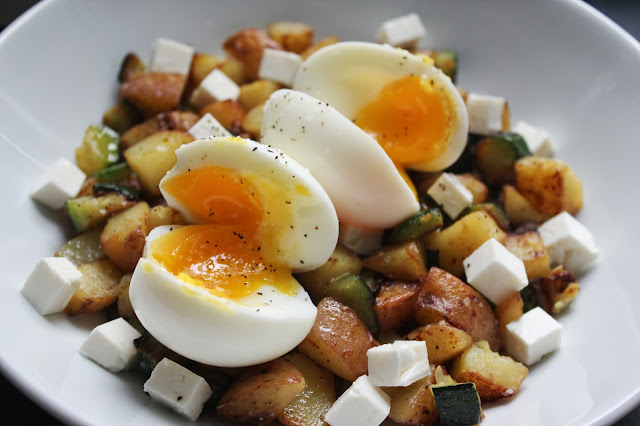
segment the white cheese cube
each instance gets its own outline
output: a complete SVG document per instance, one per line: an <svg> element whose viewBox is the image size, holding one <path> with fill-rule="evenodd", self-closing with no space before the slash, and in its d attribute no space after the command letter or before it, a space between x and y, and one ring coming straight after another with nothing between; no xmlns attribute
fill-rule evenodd
<svg viewBox="0 0 640 426"><path fill-rule="evenodd" d="M82 279L82 274L73 263L66 258L62 257L50 257L41 259L27 279L21 291L22 295L28 300L41 315L45 315L62 312L79 286Z"/></svg>
<svg viewBox="0 0 640 426"><path fill-rule="evenodd" d="M377 38L378 42L392 45L397 47L412 48L416 47L419 41L426 36L426 29L420 17L415 13L406 15L391 19L382 23L377 33Z"/></svg>
<svg viewBox="0 0 640 426"><path fill-rule="evenodd" d="M154 41L151 50L151 56L149 66L149 70L153 72L158 72L177 73L185 75L189 74L191 64L194 53L194 48L187 44L164 38L159 38Z"/></svg>
<svg viewBox="0 0 640 426"><path fill-rule="evenodd" d="M371 254L381 246L384 230L367 230L354 226L341 224L339 231L339 242L357 254L365 256Z"/></svg>
<svg viewBox="0 0 640 426"><path fill-rule="evenodd" d="M450 173L442 173L441 175L426 192L434 199L453 220L473 201L473 194L458 180L456 176Z"/></svg>
<svg viewBox="0 0 640 426"><path fill-rule="evenodd" d="M537 307L524 314L521 318L508 324L506 328L505 343L506 351L517 360L527 365L531 365L538 361L545 355L557 349L561 346L562 334L562 325L540 307Z"/></svg>
<svg viewBox="0 0 640 426"><path fill-rule="evenodd" d="M570 214L566 212L562 212L540 225L538 229L545 246L548 250L552 259L557 263L576 273L584 271L598 256L599 250L596 246L592 236L588 229Z"/></svg>
<svg viewBox="0 0 640 426"><path fill-rule="evenodd" d="M335 402L325 416L325 421L332 426L376 426L382 423L386 418L390 411L390 397L381 390L373 386L366 375L358 377L352 384Z"/></svg>
<svg viewBox="0 0 640 426"><path fill-rule="evenodd" d="M206 105L215 101L236 100L240 92L239 86L224 73L218 69L215 69L208 74L194 91L191 96L190 101L193 106L197 108L201 108Z"/></svg>
<svg viewBox="0 0 640 426"><path fill-rule="evenodd" d="M528 285L528 279L525 266L522 260L512 253L493 237L484 243L463 261L467 282L494 304L499 304L508 296L515 291L519 291Z"/></svg>
<svg viewBox="0 0 640 426"><path fill-rule="evenodd" d="M298 54L281 50L266 48L264 51L259 70L258 77L262 79L274 80L290 87L293 83L294 78L302 62L301 58Z"/></svg>
<svg viewBox="0 0 640 426"><path fill-rule="evenodd" d="M87 339L80 348L80 353L85 357L94 361L105 368L113 372L118 372L133 367L137 360L139 354L134 345L134 340L142 335L126 321L122 318L117 318L94 328Z"/></svg>
<svg viewBox="0 0 640 426"><path fill-rule="evenodd" d="M210 113L207 113L197 121L188 131L195 139L201 139L210 137L221 136L231 136L231 133L226 130Z"/></svg>
<svg viewBox="0 0 640 426"><path fill-rule="evenodd" d="M543 130L535 127L523 121L519 121L512 129L512 131L521 135L525 140L531 153L535 156L548 157L552 157L554 153L553 147L550 141L549 134Z"/></svg>
<svg viewBox="0 0 640 426"><path fill-rule="evenodd" d="M372 348L367 351L368 363L368 374L371 384L375 386L408 386L415 382L429 375L431 371L429 363L426 343L423 341L406 341L400 340L389 344L385 344Z"/></svg>
<svg viewBox="0 0 640 426"><path fill-rule="evenodd" d="M485 95L481 95L474 93L469 93L467 100L467 108L469 120L469 132L479 134L485 135L506 130L503 119L508 112L507 100L501 97Z"/></svg>
<svg viewBox="0 0 640 426"><path fill-rule="evenodd" d="M31 194L32 198L44 204L53 209L59 209L63 207L66 201L76 196L86 178L85 173L72 163L64 158L59 158L57 161L48 166L44 174Z"/></svg>
<svg viewBox="0 0 640 426"><path fill-rule="evenodd" d="M144 391L148 393L153 399L167 406L178 413L183 415L193 421L197 419L201 413L205 402L211 397L212 391L205 379L166 357L157 364L148 380L144 383Z"/></svg>

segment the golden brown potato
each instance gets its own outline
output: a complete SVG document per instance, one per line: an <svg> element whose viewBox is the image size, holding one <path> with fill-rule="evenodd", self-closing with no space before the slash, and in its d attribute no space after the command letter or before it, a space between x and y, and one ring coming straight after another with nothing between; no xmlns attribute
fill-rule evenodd
<svg viewBox="0 0 640 426"><path fill-rule="evenodd" d="M220 415L236 423L247 423L259 425L265 425L273 422L280 413L292 402L295 397L305 389L305 380L303 376L290 361L283 358L278 358L270 362L249 368L236 378L229 389L224 393L218 403L217 410Z"/></svg>
<svg viewBox="0 0 640 426"><path fill-rule="evenodd" d="M325 298L320 301L315 322L307 337L298 345L298 350L323 367L346 380L353 382L360 376L368 373L368 365L367 350L377 345L376 341L363 323L352 309L332 298Z"/></svg>
<svg viewBox="0 0 640 426"><path fill-rule="evenodd" d="M165 225L180 224L185 224L186 222L182 216L177 210L173 208L168 206L158 205L150 209L148 219L149 231L159 226Z"/></svg>
<svg viewBox="0 0 640 426"><path fill-rule="evenodd" d="M263 30L255 28L246 28L232 35L224 41L223 46L226 53L242 62L245 67L248 78L254 80L258 77L258 73L264 50L266 48L282 50L282 47Z"/></svg>
<svg viewBox="0 0 640 426"><path fill-rule="evenodd" d="M246 111L249 111L257 105L262 105L265 103L272 93L283 87L278 83L271 80L257 80L240 86L240 92L237 100Z"/></svg>
<svg viewBox="0 0 640 426"><path fill-rule="evenodd" d="M124 155L131 168L137 175L144 190L155 196L160 196L159 182L165 175L177 162L177 158L175 154L175 150L184 144L188 143L193 141L193 137L184 131L172 130L166 131L158 131L124 151Z"/></svg>
<svg viewBox="0 0 640 426"><path fill-rule="evenodd" d="M439 415L432 392L430 388L433 383L432 374L406 387L384 387L383 391L391 397L389 418L398 424L421 426L431 426L439 425Z"/></svg>
<svg viewBox="0 0 640 426"><path fill-rule="evenodd" d="M238 85L242 85L248 82L249 78L247 74L246 67L243 62L233 57L229 57L217 66L223 73Z"/></svg>
<svg viewBox="0 0 640 426"><path fill-rule="evenodd" d="M242 123L242 127L244 131L248 132L253 140L258 140L261 132L262 119L263 115L263 108L264 104L259 104L254 107L248 111Z"/></svg>
<svg viewBox="0 0 640 426"><path fill-rule="evenodd" d="M565 162L552 158L528 156L520 159L515 163L516 183L516 188L536 209L549 217L553 216L565 210L571 214L576 214L581 208L583 203L582 186L581 182Z"/></svg>
<svg viewBox="0 0 640 426"><path fill-rule="evenodd" d="M242 124L246 116L246 112L238 102L234 100L226 100L224 101L218 101L205 105L200 111L201 116L209 113L224 127L233 134L239 134L242 130Z"/></svg>
<svg viewBox="0 0 640 426"><path fill-rule="evenodd" d="M458 277L462 277L464 273L463 260L474 252L478 247L491 238L495 239L504 244L506 235L493 218L484 211L477 211L466 215L459 219L450 226L440 231L428 233L424 239L426 249L439 251L438 261L441 268Z"/></svg>
<svg viewBox="0 0 640 426"><path fill-rule="evenodd" d="M202 52L195 52L193 56L185 90L184 89L183 99L189 99L193 90L199 86L206 76L223 62L223 59L217 56Z"/></svg>
<svg viewBox="0 0 640 426"><path fill-rule="evenodd" d="M335 380L334 374L321 367L304 355L294 351L289 358L298 371L303 375L306 385L304 390L294 398L294 400L279 414L278 419L283 425L292 426L322 426L324 424L324 417L336 399Z"/></svg>
<svg viewBox="0 0 640 426"><path fill-rule="evenodd" d="M502 196L505 214L512 225L517 226L526 223L534 223L538 224L543 222L550 217L541 213L514 187L510 185L504 185L502 189Z"/></svg>
<svg viewBox="0 0 640 426"><path fill-rule="evenodd" d="M138 56L137 54L130 52L123 58L118 75L118 81L121 83L129 80L132 76L146 71L146 66Z"/></svg>
<svg viewBox="0 0 640 426"><path fill-rule="evenodd" d="M464 331L472 337L474 341L487 340L490 344L492 349L499 350L500 346L500 332L497 319L487 300L470 286L446 271L433 266L423 281L416 306L416 320L423 325L435 323L444 320L453 326Z"/></svg>
<svg viewBox="0 0 640 426"><path fill-rule="evenodd" d="M121 135L120 142L122 152L140 141L150 136L154 133L160 130L176 130L187 131L199 120L199 116L191 112L173 111L158 114L154 117L149 119L142 123L133 127Z"/></svg>
<svg viewBox="0 0 640 426"><path fill-rule="evenodd" d="M82 274L82 279L80 285L63 311L70 315L82 314L87 313L96 312L105 308L116 301L120 290L122 273L110 260L107 259L79 265L78 268Z"/></svg>
<svg viewBox="0 0 640 426"><path fill-rule="evenodd" d="M146 72L133 75L119 87L118 97L131 103L139 109L145 117L150 117L157 113L175 110L179 105L186 81L186 76L177 73Z"/></svg>
<svg viewBox="0 0 640 426"><path fill-rule="evenodd" d="M524 303L520 294L518 291L514 291L499 304L495 307L495 311L500 328L501 336L501 341L504 346L507 324L520 318L523 314Z"/></svg>
<svg viewBox="0 0 640 426"><path fill-rule="evenodd" d="M114 215L109 218L100 237L100 241L106 254L113 263L124 272L132 272L141 256L145 244L145 240L150 230L148 224L148 220L150 208L146 202L141 202L136 205Z"/></svg>
<svg viewBox="0 0 640 426"><path fill-rule="evenodd" d="M420 340L426 342L429 361L432 364L440 364L452 359L461 353L466 349L473 344L473 339L464 331L452 326L444 320L416 328L404 337L408 340Z"/></svg>
<svg viewBox="0 0 640 426"><path fill-rule="evenodd" d="M268 24L267 29L267 33L286 50L296 53L301 53L312 45L314 36L314 29L306 23L294 21L280 21Z"/></svg>
<svg viewBox="0 0 640 426"><path fill-rule="evenodd" d="M579 290L579 285L573 272L566 270L561 266L553 269L547 276L534 279L530 283L537 295L541 307L550 314L554 315L559 313L566 309L573 300L577 297Z"/></svg>
<svg viewBox="0 0 640 426"><path fill-rule="evenodd" d="M505 247L523 261L529 280L539 277L545 276L549 274L551 270L551 261L549 253L545 246L540 234L536 231L527 231L525 232L508 234L504 243Z"/></svg>
<svg viewBox="0 0 640 426"><path fill-rule="evenodd" d="M420 288L419 283L415 282L392 281L381 286L374 303L374 308L381 332L396 331L406 329L414 323L415 313L415 306Z"/></svg>
<svg viewBox="0 0 640 426"><path fill-rule="evenodd" d="M470 173L466 173L462 174L456 174L457 179L473 194L472 204L484 203L487 199L488 195L488 187L479 179Z"/></svg>
<svg viewBox="0 0 640 426"><path fill-rule="evenodd" d="M340 41L338 37L331 35L320 40L316 43L306 49L300 54L303 60L310 56L318 50L322 48L339 42Z"/></svg>
<svg viewBox="0 0 640 426"><path fill-rule="evenodd" d="M363 260L363 266L375 271L379 272L388 278L394 280L413 281L418 280L425 276L427 272L426 265L426 256L422 242L415 240L407 242L383 246L372 254Z"/></svg>
<svg viewBox="0 0 640 426"><path fill-rule="evenodd" d="M471 346L458 358L453 363L450 374L458 382L471 382L475 383L478 394L482 400L494 400L510 396L517 392L521 384L528 375L528 368L522 364L507 356L502 356L498 353L491 350L487 341L480 341Z"/></svg>

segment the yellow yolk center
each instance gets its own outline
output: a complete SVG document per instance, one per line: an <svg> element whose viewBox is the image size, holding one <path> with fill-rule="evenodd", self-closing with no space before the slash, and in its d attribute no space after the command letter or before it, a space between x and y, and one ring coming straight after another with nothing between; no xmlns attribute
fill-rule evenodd
<svg viewBox="0 0 640 426"><path fill-rule="evenodd" d="M449 98L445 89L433 79L428 79L417 76L408 76L395 81L385 86L376 98L362 109L355 119L355 123L366 132L372 134L393 161L399 166L411 163L436 159L446 151L455 119L453 102Z"/></svg>
<svg viewBox="0 0 640 426"><path fill-rule="evenodd" d="M258 192L254 183L219 166L206 166L175 176L163 182L163 189L169 193L198 216L201 225L192 225L178 228L152 241L150 253L152 257L180 279L208 289L212 294L229 298L237 298L247 296L268 283L285 294L295 294L298 284L292 276L290 267L279 262L277 250L272 247L272 240L262 244L260 228L263 221L264 209L258 201Z"/></svg>

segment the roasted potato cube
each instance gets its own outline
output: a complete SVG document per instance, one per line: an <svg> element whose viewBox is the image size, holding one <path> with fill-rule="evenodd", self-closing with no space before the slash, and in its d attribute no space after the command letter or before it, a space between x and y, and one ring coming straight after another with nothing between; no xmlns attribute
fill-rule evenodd
<svg viewBox="0 0 640 426"><path fill-rule="evenodd" d="M77 266L83 264L105 259L106 255L100 243L100 236L102 232L102 228L93 228L78 235L72 239L64 243L54 256L65 257Z"/></svg>
<svg viewBox="0 0 640 426"><path fill-rule="evenodd" d="M375 271L379 272L390 279L395 280L413 281L418 280L425 276L427 272L426 261L426 254L420 241L413 240L407 242L384 246L363 260L363 266Z"/></svg>
<svg viewBox="0 0 640 426"><path fill-rule="evenodd" d="M374 308L381 332L396 331L406 329L413 324L415 316L415 306L420 288L419 283L415 282L392 281L381 286L374 303Z"/></svg>
<svg viewBox="0 0 640 426"><path fill-rule="evenodd" d="M158 130L176 130L187 131L199 120L199 116L191 112L172 111L165 113L161 113L150 119L140 124L135 126L123 133L120 140L121 148L124 151L138 142L150 136Z"/></svg>
<svg viewBox="0 0 640 426"><path fill-rule="evenodd" d="M150 231L148 221L150 208L146 202L140 202L126 210L118 213L112 216L108 219L100 238L100 241L106 254L113 263L124 272L132 272L141 256L145 243L146 237Z"/></svg>
<svg viewBox="0 0 640 426"><path fill-rule="evenodd" d="M217 56L202 52L195 52L193 56L183 99L189 99L193 90L199 86L206 76L223 62L223 59Z"/></svg>
<svg viewBox="0 0 640 426"><path fill-rule="evenodd" d="M429 324L415 329L404 337L408 340L420 340L426 342L429 360L430 364L440 364L448 361L454 358L473 344L473 340L471 336L462 330L452 326L443 320L436 323Z"/></svg>
<svg viewBox="0 0 640 426"><path fill-rule="evenodd" d="M340 41L338 37L331 35L320 40L316 43L306 49L300 54L303 60L310 56L318 50L322 48L339 42Z"/></svg>
<svg viewBox="0 0 640 426"><path fill-rule="evenodd" d="M267 27L267 33L286 50L296 53L301 53L312 45L314 36L314 29L306 23L294 21L280 21L271 23Z"/></svg>
<svg viewBox="0 0 640 426"><path fill-rule="evenodd" d="M581 209L583 202L582 185L580 180L564 161L543 157L529 157L520 158L515 164L516 188L537 210L549 217L554 216L562 211L566 211L571 214L575 214Z"/></svg>
<svg viewBox="0 0 640 426"><path fill-rule="evenodd" d="M314 325L308 335L298 346L298 350L320 365L347 381L353 382L360 376L368 372L367 350L378 345L376 341L363 323L352 309L332 298L323 298L317 306L318 311Z"/></svg>
<svg viewBox="0 0 640 426"><path fill-rule="evenodd" d="M439 267L458 277L462 277L464 273L463 260L474 252L478 247L491 238L495 239L504 244L506 234L489 214L483 211L476 211L464 216L445 229L427 234L423 240L427 249L439 251L438 260Z"/></svg>
<svg viewBox="0 0 640 426"><path fill-rule="evenodd" d="M70 315L82 314L87 313L96 312L105 308L116 301L120 291L122 272L118 269L114 263L107 259L83 264L78 266L78 268L82 274L82 279L80 285L63 311Z"/></svg>
<svg viewBox="0 0 640 426"><path fill-rule="evenodd" d="M168 206L158 205L150 209L148 219L149 231L159 226L165 225L180 224L185 224L186 222L182 216L177 210L173 208Z"/></svg>
<svg viewBox="0 0 640 426"><path fill-rule="evenodd" d="M431 426L439 425L439 414L436 407L434 398L430 387L433 383L433 377L430 375L406 387L384 387L383 390L391 397L391 408L388 418L399 424L421 426Z"/></svg>
<svg viewBox="0 0 640 426"><path fill-rule="evenodd" d="M259 425L265 425L273 422L280 413L305 389L306 383L303 376L290 361L283 358L278 358L270 362L249 368L235 379L231 386L221 397L217 407L218 414L236 423L247 423Z"/></svg>
<svg viewBox="0 0 640 426"><path fill-rule="evenodd" d="M486 184L472 174L470 173L466 173L462 174L456 174L457 179L473 194L472 204L476 204L483 203L487 200L488 194L488 188Z"/></svg>
<svg viewBox="0 0 640 426"><path fill-rule="evenodd" d="M510 185L504 185L502 189L502 197L505 213L510 223L516 226L526 223L534 223L538 224L543 222L550 217L545 215L537 210L516 188Z"/></svg>
<svg viewBox="0 0 640 426"><path fill-rule="evenodd" d="M278 83L271 80L257 80L240 86L240 92L238 97L238 101L243 108L247 111L249 111L256 106L264 104L272 93L283 87Z"/></svg>
<svg viewBox="0 0 640 426"><path fill-rule="evenodd" d="M264 104L259 104L249 110L244 118L242 123L242 127L244 131L248 132L253 140L258 140L261 132L261 128L263 115L263 108Z"/></svg>
<svg viewBox="0 0 640 426"><path fill-rule="evenodd" d="M137 124L143 119L139 111L129 103L124 101L120 101L104 112L102 119L102 123L106 126L121 134Z"/></svg>
<svg viewBox="0 0 640 426"><path fill-rule="evenodd" d="M223 47L226 53L242 62L245 67L248 78L253 80L257 79L263 53L265 48L276 49L282 49L279 43L272 39L265 31L255 28L246 28L227 38L223 43Z"/></svg>
<svg viewBox="0 0 640 426"><path fill-rule="evenodd" d="M175 110L179 106L181 97L186 83L186 76L176 73L146 72L133 75L125 82L120 86L118 94L120 99L128 101L139 109L145 117L150 117L157 113Z"/></svg>
<svg viewBox="0 0 640 426"><path fill-rule="evenodd" d="M223 101L218 101L208 104L201 108L200 115L204 115L209 112L220 124L233 134L239 134L242 130L242 125L246 116L246 112L238 102L233 100L227 100Z"/></svg>
<svg viewBox="0 0 640 426"><path fill-rule="evenodd" d="M576 298L579 291L579 285L573 272L564 269L560 266L553 269L549 275L532 280L529 285L530 290L536 293L538 303L544 310L553 315L560 313Z"/></svg>
<svg viewBox="0 0 640 426"><path fill-rule="evenodd" d="M475 383L478 394L482 400L494 400L510 396L517 392L521 384L528 375L528 368L522 364L507 356L502 356L498 353L491 350L487 341L480 341L471 346L458 358L453 363L450 375L458 382L471 382Z"/></svg>
<svg viewBox="0 0 640 426"><path fill-rule="evenodd" d="M238 85L242 85L248 82L249 78L247 74L246 67L244 63L236 58L231 57L226 59L216 67L219 69Z"/></svg>
<svg viewBox="0 0 640 426"><path fill-rule="evenodd" d="M184 131L172 130L167 131L159 131L139 142L125 151L124 155L131 168L138 176L141 184L144 190L155 196L160 196L159 182L165 175L177 162L177 158L175 154L175 150L184 144L193 141L193 137Z"/></svg>
<svg viewBox="0 0 640 426"><path fill-rule="evenodd" d="M520 233L511 233L507 235L504 244L507 249L523 261L529 280L548 275L551 270L551 259L549 254L540 235L537 231L527 231Z"/></svg>
<svg viewBox="0 0 640 426"><path fill-rule="evenodd" d="M320 426L324 425L324 417L333 404L336 400L335 381L334 374L321 367L304 355L298 352L293 352L290 356L290 360L296 368L303 375L306 384L305 388L301 393L297 395L291 403L285 407L278 417L279 422L288 426Z"/></svg>
<svg viewBox="0 0 640 426"><path fill-rule="evenodd" d="M118 81L122 83L127 81L134 75L142 73L146 71L146 66L137 54L130 52L123 58L118 75Z"/></svg>
<svg viewBox="0 0 640 426"><path fill-rule="evenodd" d="M515 291L494 308L500 328L501 338L501 342L504 344L506 333L506 328L507 324L520 318L523 314L524 302L519 292Z"/></svg>
<svg viewBox="0 0 640 426"><path fill-rule="evenodd" d="M500 346L500 333L497 319L488 301L470 286L446 271L433 266L423 281L416 306L416 320L423 325L437 323L444 320L453 326L464 331L472 337L474 341L487 340L490 344L492 349L499 350Z"/></svg>

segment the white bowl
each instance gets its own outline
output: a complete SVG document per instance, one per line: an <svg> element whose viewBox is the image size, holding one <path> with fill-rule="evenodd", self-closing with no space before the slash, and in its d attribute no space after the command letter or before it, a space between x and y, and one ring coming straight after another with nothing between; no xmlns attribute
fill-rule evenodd
<svg viewBox="0 0 640 426"><path fill-rule="evenodd" d="M38 259L52 254L69 234L62 218L33 203L28 194L44 166L59 156L71 157L87 125L99 121L103 111L115 101L117 67L125 53L133 51L148 59L150 43L160 35L194 44L198 50L219 53L222 40L237 29L287 18L310 22L320 36L334 34L345 40L373 40L378 24L387 19L413 11L421 13L429 34L424 46L456 49L460 56L459 85L477 92L505 96L510 102L514 122L523 119L546 129L552 136L559 158L566 160L583 180L586 204L578 218L591 229L602 252L596 267L581 278L581 293L570 310L559 318L564 327L563 348L534 366L520 393L510 401L487 406L485 425L542 425L612 423L640 400L640 315L634 301L640 300L640 289L634 267L640 230L637 217L640 148L636 140L640 106L640 45L602 15L580 1L438 1L330 0L306 2L291 0L146 1L45 0L15 22L0 36L0 180L6 210L2 213L0 249L4 277L0 292L0 365L4 373L35 400L67 422L98 425L171 424L188 422L152 403L142 391L143 376L135 372L114 375L79 355L78 348L101 317L39 316L18 291ZM214 418L205 414L198 423L211 424Z"/></svg>

